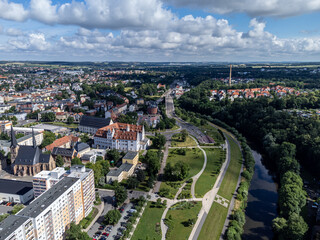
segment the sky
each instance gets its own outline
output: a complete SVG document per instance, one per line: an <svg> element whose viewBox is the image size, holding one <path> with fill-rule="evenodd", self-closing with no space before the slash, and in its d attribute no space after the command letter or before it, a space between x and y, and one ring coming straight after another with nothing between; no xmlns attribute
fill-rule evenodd
<svg viewBox="0 0 320 240"><path fill-rule="evenodd" d="M41 0L0 0L0 60L21 61L118 61L164 62L241 62L320 61L320 0L82 0L61 1Z"/></svg>

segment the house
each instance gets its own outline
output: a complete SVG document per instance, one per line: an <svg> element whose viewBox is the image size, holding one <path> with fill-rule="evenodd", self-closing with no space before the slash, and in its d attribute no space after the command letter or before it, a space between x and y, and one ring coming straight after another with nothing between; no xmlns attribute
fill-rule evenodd
<svg viewBox="0 0 320 240"><path fill-rule="evenodd" d="M52 151L54 147L66 148L70 148L72 146L77 142L78 142L79 138L72 135L67 135L69 136L65 136L56 140L51 144L45 147L46 151Z"/></svg>
<svg viewBox="0 0 320 240"><path fill-rule="evenodd" d="M167 85L159 83L157 86L157 89L164 88L165 90L166 86Z"/></svg>
<svg viewBox="0 0 320 240"><path fill-rule="evenodd" d="M145 123L150 127L151 127L155 128L160 121L160 115L139 115L138 117L138 121L136 122L140 125L143 125Z"/></svg>
<svg viewBox="0 0 320 240"><path fill-rule="evenodd" d="M51 154L55 160L59 155L63 158L65 167L66 166L71 166L71 161L76 157L80 158L85 154L90 151L90 147L88 144L80 142L78 142L73 146L72 146L69 148L54 147Z"/></svg>
<svg viewBox="0 0 320 240"><path fill-rule="evenodd" d="M135 125L123 123L115 123L108 126L99 129L96 133L94 137L94 142L93 146L97 148L108 149L115 149L123 151L136 151L145 150L149 145L149 139L145 138L144 126Z"/></svg>
<svg viewBox="0 0 320 240"><path fill-rule="evenodd" d="M79 131L85 133L87 133L93 135L95 134L97 130L103 127L104 127L114 123L113 122L111 119L112 118L100 118L88 116L83 116L80 121L79 126Z"/></svg>
<svg viewBox="0 0 320 240"><path fill-rule="evenodd" d="M136 100L136 104L139 105L144 105L144 99L142 98L140 98Z"/></svg>

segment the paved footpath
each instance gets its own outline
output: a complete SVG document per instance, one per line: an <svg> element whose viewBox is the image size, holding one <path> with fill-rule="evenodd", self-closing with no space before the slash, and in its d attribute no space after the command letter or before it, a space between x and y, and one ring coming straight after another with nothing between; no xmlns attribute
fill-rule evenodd
<svg viewBox="0 0 320 240"><path fill-rule="evenodd" d="M194 240L198 239L201 230L212 205L219 189L222 181L224 177L230 162L230 146L228 141L226 137L227 152L226 155L226 160L223 164L221 168L220 172L213 187L210 191L206 193L202 200L202 207L198 215L198 218L196 222L188 239L190 240Z"/></svg>

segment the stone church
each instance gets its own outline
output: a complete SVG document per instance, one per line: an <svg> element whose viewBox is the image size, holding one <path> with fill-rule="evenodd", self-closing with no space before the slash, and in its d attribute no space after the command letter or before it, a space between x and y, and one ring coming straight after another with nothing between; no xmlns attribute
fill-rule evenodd
<svg viewBox="0 0 320 240"><path fill-rule="evenodd" d="M33 136L33 146L18 146L13 129L11 127L11 144L10 148L11 152L11 164L14 175L21 176L33 176L42 171L42 170L46 170L51 171L56 167L56 163L50 154L43 154L40 148L37 146L36 141L34 136L34 132L32 132Z"/></svg>

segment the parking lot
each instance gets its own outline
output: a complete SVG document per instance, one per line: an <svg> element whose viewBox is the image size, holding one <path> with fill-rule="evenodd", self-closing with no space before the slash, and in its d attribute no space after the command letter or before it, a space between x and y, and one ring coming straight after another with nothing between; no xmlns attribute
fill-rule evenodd
<svg viewBox="0 0 320 240"><path fill-rule="evenodd" d="M10 212L13 208L12 206L0 205L0 215L2 215Z"/></svg>
<svg viewBox="0 0 320 240"><path fill-rule="evenodd" d="M125 224L127 221L131 213L128 211L132 208L133 204L129 203L124 205L123 210L121 213L121 218L118 223L114 226L109 225L104 227L103 222L104 216L103 214L101 218L101 222L99 217L96 227L91 229L88 231L88 235L94 239L100 240L111 239L119 239L122 235L122 231L125 230Z"/></svg>

